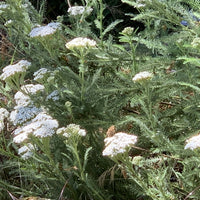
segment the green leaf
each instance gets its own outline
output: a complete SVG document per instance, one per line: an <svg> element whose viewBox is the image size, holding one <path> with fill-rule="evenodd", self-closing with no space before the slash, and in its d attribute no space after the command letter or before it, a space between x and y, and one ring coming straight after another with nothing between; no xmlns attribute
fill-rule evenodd
<svg viewBox="0 0 200 200"><path fill-rule="evenodd" d="M124 21L122 20L117 20L113 22L109 25L107 27L103 32L102 34L103 36L108 32L115 28L115 26Z"/></svg>
<svg viewBox="0 0 200 200"><path fill-rule="evenodd" d="M101 29L101 25L100 21L96 19L95 21L94 19L94 22L97 28L100 29Z"/></svg>
<svg viewBox="0 0 200 200"><path fill-rule="evenodd" d="M189 87L199 92L200 92L200 88L196 86L189 83L181 82L177 82L178 85Z"/></svg>
<svg viewBox="0 0 200 200"><path fill-rule="evenodd" d="M92 147L91 147L87 148L87 149L84 156L83 170L83 172L84 172L87 164L89 152L91 151Z"/></svg>

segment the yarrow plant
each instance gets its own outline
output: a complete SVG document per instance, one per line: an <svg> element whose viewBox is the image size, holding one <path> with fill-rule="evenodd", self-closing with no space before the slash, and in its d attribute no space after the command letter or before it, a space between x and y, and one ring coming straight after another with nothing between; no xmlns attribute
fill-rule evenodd
<svg viewBox="0 0 200 200"><path fill-rule="evenodd" d="M184 149L189 149L193 150L199 148L200 148L200 135L195 135L197 136L194 136L190 138L187 140L186 139L186 144Z"/></svg>
<svg viewBox="0 0 200 200"><path fill-rule="evenodd" d="M29 34L29 35L31 38L38 37L45 37L45 36L54 34L57 30L61 28L61 24L57 22L52 22L44 26L41 26L33 28Z"/></svg>
<svg viewBox="0 0 200 200"><path fill-rule="evenodd" d="M137 141L137 136L128 134L127 133L119 132L120 133L116 133L114 136L105 138L104 140L105 144L105 149L103 151L103 156L107 156L113 158L114 158L122 154L129 152L130 148L134 146Z"/></svg>
<svg viewBox="0 0 200 200"><path fill-rule="evenodd" d="M4 81L11 87L17 87L18 90L21 83L22 84L24 80L25 75L28 68L30 67L31 63L26 60L21 60L15 64L11 65L9 65L3 68L3 72L0 77L0 79Z"/></svg>
<svg viewBox="0 0 200 200"><path fill-rule="evenodd" d="M78 49L91 48L95 48L96 46L96 41L86 38L80 37L76 38L74 38L74 39L66 43L66 45L65 45L67 49L71 50Z"/></svg>
<svg viewBox="0 0 200 200"><path fill-rule="evenodd" d="M5 129L5 125L4 120L8 118L9 116L9 112L4 108L0 108L0 132L3 131L4 127Z"/></svg>
<svg viewBox="0 0 200 200"><path fill-rule="evenodd" d="M23 125L23 126L16 129L13 134L14 134L14 136L13 141L16 143L20 143L27 142L29 139L30 141L30 136L32 135L36 137L42 138L50 136L52 136L55 132L58 127L58 123L56 119L55 121L51 116L44 112L40 112L39 114L28 123Z"/></svg>
<svg viewBox="0 0 200 200"><path fill-rule="evenodd" d="M58 129L56 133L59 135L61 135L67 138L75 136L86 136L86 132L83 128L82 130L79 125L74 124L70 124L66 127L63 127Z"/></svg>
<svg viewBox="0 0 200 200"><path fill-rule="evenodd" d="M76 16L84 14L88 15L94 10L90 7L78 6L73 6L68 8L68 13L72 16Z"/></svg>
<svg viewBox="0 0 200 200"><path fill-rule="evenodd" d="M132 80L135 82L139 82L140 84L140 82L144 82L151 79L153 76L153 74L147 71L142 71L144 72L141 72L135 75Z"/></svg>

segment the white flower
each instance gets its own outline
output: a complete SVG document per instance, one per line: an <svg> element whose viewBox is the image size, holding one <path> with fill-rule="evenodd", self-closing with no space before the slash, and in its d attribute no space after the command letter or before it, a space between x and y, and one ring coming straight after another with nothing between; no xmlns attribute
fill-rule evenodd
<svg viewBox="0 0 200 200"><path fill-rule="evenodd" d="M0 121L2 121L6 118L8 118L9 114L9 112L4 108L0 108Z"/></svg>
<svg viewBox="0 0 200 200"><path fill-rule="evenodd" d="M86 38L80 37L76 38L74 38L74 39L67 43L66 42L66 46L65 44L66 48L71 50L75 48L85 48L89 47L87 48L91 47L91 48L96 46L96 41Z"/></svg>
<svg viewBox="0 0 200 200"><path fill-rule="evenodd" d="M91 13L93 9L90 7L78 6L75 6L68 8L68 13L72 16L83 15L81 14L86 13L88 15Z"/></svg>
<svg viewBox="0 0 200 200"><path fill-rule="evenodd" d="M20 133L13 138L13 142L18 144L23 142L27 141L29 137L29 133L28 132L24 132L23 133L22 128L19 128L15 130L14 133L15 135L18 131Z"/></svg>
<svg viewBox="0 0 200 200"><path fill-rule="evenodd" d="M42 112L40 113L28 123L21 127L17 128L14 132L14 137L13 141L16 143L21 143L27 140L28 140L30 135L34 135L36 137L43 137L52 136L55 132L55 131L58 127L58 122L49 115L44 112Z"/></svg>
<svg viewBox="0 0 200 200"><path fill-rule="evenodd" d="M20 107L25 107L34 103L30 100L32 99L27 95L35 95L40 92L44 90L44 86L40 84L32 85L34 84L28 84L23 86L22 85L21 90L25 92L24 93L20 91L19 91L15 94L14 99L17 105L16 104L15 109L18 109Z"/></svg>
<svg viewBox="0 0 200 200"><path fill-rule="evenodd" d="M27 95L26 95L20 91L19 91L14 95L14 99L17 105L15 108L16 110L18 107L22 107L27 106L32 103L32 102L29 96Z"/></svg>
<svg viewBox="0 0 200 200"><path fill-rule="evenodd" d="M29 36L33 38L33 37L37 37L41 36L41 37L45 36L50 35L56 32L56 30L60 28L61 26L61 24L59 23L52 22L48 24L47 25L33 28L29 34Z"/></svg>
<svg viewBox="0 0 200 200"><path fill-rule="evenodd" d="M57 101L60 99L58 90L55 90L49 94L46 98L46 101L50 100Z"/></svg>
<svg viewBox="0 0 200 200"><path fill-rule="evenodd" d="M140 82L151 79L153 76L153 74L149 72L145 71L144 71L142 72L141 72L135 75L132 80L135 82Z"/></svg>
<svg viewBox="0 0 200 200"><path fill-rule="evenodd" d="M19 148L18 150L18 154L22 156L21 157L24 159L27 159L31 157L33 154L32 150L33 151L34 150L34 146L30 143L26 144L26 145ZM22 154L24 155L21 155Z"/></svg>
<svg viewBox="0 0 200 200"><path fill-rule="evenodd" d="M9 20L5 22L4 25L4 26L8 26L13 23L13 20Z"/></svg>
<svg viewBox="0 0 200 200"><path fill-rule="evenodd" d="M200 147L200 134L195 136L194 136L190 138L187 140L186 141L187 144L186 144L184 149L189 149L193 150Z"/></svg>
<svg viewBox="0 0 200 200"><path fill-rule="evenodd" d="M127 27L122 30L122 34L127 35L132 35L132 34L134 30L135 29L131 27Z"/></svg>
<svg viewBox="0 0 200 200"><path fill-rule="evenodd" d="M103 151L103 156L107 156L111 157L111 158L116 156L120 154L122 154L126 152L130 149L131 146L132 148L137 141L137 136L128 134L127 133L119 132L120 133L116 133L114 136L105 138L104 140L105 144L105 149Z"/></svg>
<svg viewBox="0 0 200 200"><path fill-rule="evenodd" d="M39 81L43 79L44 79L44 76L45 78L47 74L48 75L50 71L49 70L45 68L42 68L40 69L33 74L34 78L35 81Z"/></svg>
<svg viewBox="0 0 200 200"><path fill-rule="evenodd" d="M63 127L58 129L56 133L59 135L63 135L64 137L68 138L72 136L78 136L76 135L82 136L86 136L86 133L85 129L81 129L79 125L74 124L70 124L66 127Z"/></svg>
<svg viewBox="0 0 200 200"><path fill-rule="evenodd" d="M3 72L0 77L0 79L4 80L5 81L7 79L12 77L17 74L21 74L25 73L28 68L31 64L31 63L25 60L22 60L17 63L12 65L9 65L3 68Z"/></svg>
<svg viewBox="0 0 200 200"><path fill-rule="evenodd" d="M25 91L25 93L32 95L34 95L38 93L39 92L43 91L44 90L44 86L40 84L34 84L36 85L32 84L26 84L28 85L24 85L20 88Z"/></svg>
<svg viewBox="0 0 200 200"><path fill-rule="evenodd" d="M0 132L5 128L4 119L8 118L9 114L9 112L4 108L0 108Z"/></svg>
<svg viewBox="0 0 200 200"><path fill-rule="evenodd" d="M29 121L35 117L36 115L42 111L42 109L32 106L28 106L26 107L19 107L15 110L12 111L10 115L10 120L14 125L23 124L28 121Z"/></svg>
<svg viewBox="0 0 200 200"><path fill-rule="evenodd" d="M4 2L0 2L0 9L6 9L8 6L9 5Z"/></svg>

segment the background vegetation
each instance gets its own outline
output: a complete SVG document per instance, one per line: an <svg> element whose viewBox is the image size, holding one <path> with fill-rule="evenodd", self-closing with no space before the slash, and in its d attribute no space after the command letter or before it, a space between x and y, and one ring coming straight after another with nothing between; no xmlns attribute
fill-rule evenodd
<svg viewBox="0 0 200 200"><path fill-rule="evenodd" d="M15 95L18 91L28 96L36 109L44 109L60 126L56 128L66 127L70 124L80 125L80 129L86 130L86 137L80 137L77 133L78 128L67 130L72 135L67 139L61 135L55 133L48 137L37 137L32 134L27 140L35 147L31 150L31 156L26 160L18 151L23 146L27 146L27 142L19 143L13 141L16 131L32 122L13 123L10 117L0 118L2 125L0 141L0 199L23 199L31 196L41 198L58 199L133 200L149 200L154 199L163 200L176 199L185 200L189 199L198 200L200 195L199 166L199 139L186 141L191 137L199 134L200 124L199 115L200 89L199 85L200 23L200 2L196 0L136 0L106 1L100 0L70 1L72 7L76 5L90 7L94 10L89 14L84 13L76 16L70 16L68 12L69 5L67 1L48 1L7 0L0 3L0 29L1 41L0 46L1 54L0 61L1 71L7 66L14 64L21 60L27 60L32 63L25 73L5 80L1 78L0 87L0 105L10 113L16 109L19 114ZM114 137L118 132L122 132L137 136L137 141L132 148L128 148L125 152L114 156L102 156L105 146L104 139ZM36 27L43 26L51 22L60 23L60 27L54 33L37 37L31 37L30 32ZM65 45L73 39L79 37L88 38L96 43L95 48L88 46L69 49ZM29 84L41 84L44 88L41 92L31 95L23 91L22 86ZM132 80L138 72L148 71L152 76L140 82ZM36 80L34 73L43 67L49 72L42 78ZM46 100L48 96L57 90L57 99ZM187 150L185 145L190 143L191 147Z"/></svg>

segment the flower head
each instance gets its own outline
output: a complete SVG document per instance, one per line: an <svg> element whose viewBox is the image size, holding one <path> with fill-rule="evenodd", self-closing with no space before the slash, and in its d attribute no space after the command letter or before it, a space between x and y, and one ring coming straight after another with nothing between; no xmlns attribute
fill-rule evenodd
<svg viewBox="0 0 200 200"><path fill-rule="evenodd" d="M57 120L53 119L51 116L44 112L40 112L38 115L29 122L23 126L18 128L14 131L14 136L13 141L16 143L20 143L24 142L28 140L30 135L32 135L36 137L42 137L40 138L51 136L56 132L54 131L58 128L58 124Z"/></svg>
<svg viewBox="0 0 200 200"><path fill-rule="evenodd" d="M149 72L145 71L144 71L142 72L141 72L135 75L132 80L135 82L141 82L151 79L153 76L153 74Z"/></svg>
<svg viewBox="0 0 200 200"><path fill-rule="evenodd" d="M86 135L86 131L83 129L81 129L79 125L74 124L70 124L66 127L63 127L58 129L57 132L58 135L62 135L67 138L71 137L72 136L84 136Z"/></svg>
<svg viewBox="0 0 200 200"><path fill-rule="evenodd" d="M0 133L4 128L5 126L4 122L4 118L5 119L9 117L9 112L4 108L0 108Z"/></svg>
<svg viewBox="0 0 200 200"><path fill-rule="evenodd" d="M96 46L96 41L86 38L80 37L76 38L75 38L69 42L65 45L67 49L73 50L75 48L92 48Z"/></svg>
<svg viewBox="0 0 200 200"><path fill-rule="evenodd" d="M69 12L70 16L74 16L81 15L84 13L86 13L88 16L92 11L93 9L91 7L77 6L72 6L74 7L70 7L68 10L68 14Z"/></svg>
<svg viewBox="0 0 200 200"><path fill-rule="evenodd" d="M41 26L33 28L29 34L29 36L33 38L34 37L40 37L38 36L42 37L53 34L54 33L61 27L61 24L60 23L52 22L44 26Z"/></svg>
<svg viewBox="0 0 200 200"><path fill-rule="evenodd" d="M37 114L38 114L43 110L40 108L38 108L34 106L25 106L27 107L21 106L23 107L17 107L17 109L13 110L10 115L10 121L15 125L23 124L29 121L34 118Z"/></svg>
<svg viewBox="0 0 200 200"><path fill-rule="evenodd" d="M9 65L3 68L3 72L0 77L0 79L4 80L5 81L9 80L9 79L14 77L14 76L18 75L18 76L26 73L26 71L31 64L31 63L25 60L22 60L17 63L12 65Z"/></svg>
<svg viewBox="0 0 200 200"><path fill-rule="evenodd" d="M187 140L186 141L187 144L186 144L184 149L189 149L193 150L197 148L200 148L200 134L195 136L194 136L190 138Z"/></svg>
<svg viewBox="0 0 200 200"><path fill-rule="evenodd" d="M104 140L105 144L105 149L103 151L103 156L108 156L112 158L120 154L122 154L126 152L132 147L134 146L137 141L137 136L128 134L127 133L119 132L120 133L116 133L114 136L105 138Z"/></svg>
<svg viewBox="0 0 200 200"><path fill-rule="evenodd" d="M132 35L132 34L134 30L135 29L131 27L127 27L123 29L122 34L125 35L130 35L128 36Z"/></svg>
<svg viewBox="0 0 200 200"><path fill-rule="evenodd" d="M50 71L48 69L44 68L41 68L33 74L34 78L34 80L38 82L43 82L41 81L46 80L46 78L50 75Z"/></svg>

